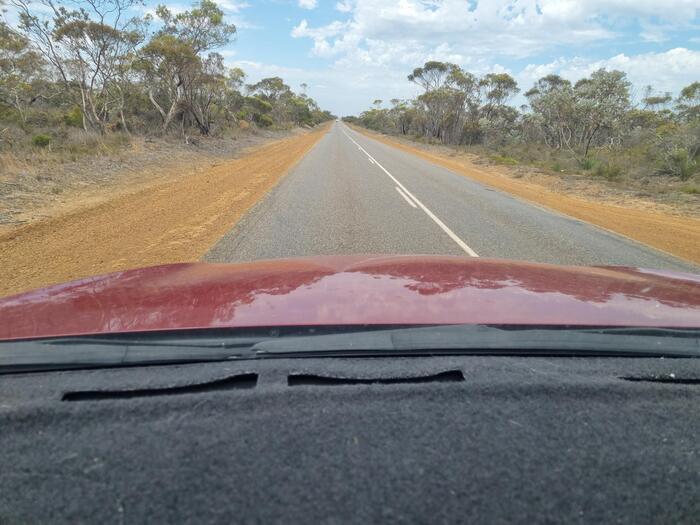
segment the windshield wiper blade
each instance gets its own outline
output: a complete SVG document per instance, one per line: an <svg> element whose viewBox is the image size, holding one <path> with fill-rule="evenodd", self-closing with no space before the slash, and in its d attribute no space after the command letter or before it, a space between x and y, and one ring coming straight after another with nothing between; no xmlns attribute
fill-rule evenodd
<svg viewBox="0 0 700 525"><path fill-rule="evenodd" d="M252 349L256 343L279 338L293 338L299 335L336 333L338 327L317 327L255 328L247 330L197 330L162 332L107 334L10 341L0 341L0 374L36 371L44 371L127 366L174 364L219 361L256 357ZM355 326L339 328L344 332L363 332L372 328ZM387 327L375 327L376 330L383 330Z"/></svg>
<svg viewBox="0 0 700 525"><path fill-rule="evenodd" d="M541 356L700 357L700 330L645 328L550 328L500 327L481 325L439 325L415 328L377 328L361 331L349 327L338 333L322 333L314 335L297 335L165 334L75 337L7 342L0 342L0 373L146 365L153 365L224 361L234 359L257 359L289 357L398 356L437 355L494 355Z"/></svg>
<svg viewBox="0 0 700 525"><path fill-rule="evenodd" d="M141 339L133 337L93 337L89 336L9 342L3 342L0 346L0 373L9 373L123 366L188 363L222 361L242 356L250 351L254 344L265 338L259 337L188 337L180 339L169 337L161 339L150 337Z"/></svg>
<svg viewBox="0 0 700 525"><path fill-rule="evenodd" d="M0 341L0 374L34 371L41 371L128 366L192 363L256 357L252 349L256 343L274 339L289 338L310 334L334 334L341 330L345 333L385 330L391 327L361 326L339 327L333 326L263 327L240 329L175 330L164 332L143 332L87 335L11 341Z"/></svg>
<svg viewBox="0 0 700 525"><path fill-rule="evenodd" d="M66 337L19 342L39 342L50 345L59 346L73 346L78 345L82 346L96 344L112 346L127 345L131 347L185 347L208 348L247 348L257 343L270 338L270 336L192 335L182 335L175 332L167 335L155 334L127 334L115 336L88 336Z"/></svg>
<svg viewBox="0 0 700 525"><path fill-rule="evenodd" d="M259 357L302 356L320 357L325 355L332 356L451 354L466 355L515 355L657 357L700 357L700 332L696 330L628 329L508 328L479 325L445 325L347 334L324 335L260 341L250 349Z"/></svg>

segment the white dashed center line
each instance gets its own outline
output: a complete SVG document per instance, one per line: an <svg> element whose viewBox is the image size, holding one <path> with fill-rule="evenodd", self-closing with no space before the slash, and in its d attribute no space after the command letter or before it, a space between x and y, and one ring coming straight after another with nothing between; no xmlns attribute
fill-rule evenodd
<svg viewBox="0 0 700 525"><path fill-rule="evenodd" d="M400 195L405 199L408 204L414 208L417 208L417 206L403 191L400 187L396 186L395 188Z"/></svg>
<svg viewBox="0 0 700 525"><path fill-rule="evenodd" d="M420 201L387 170L344 130L343 132L367 157L389 177L397 184L396 189L408 203L415 207L419 207L466 253L473 257L478 257L478 254L473 250L448 227L432 212Z"/></svg>

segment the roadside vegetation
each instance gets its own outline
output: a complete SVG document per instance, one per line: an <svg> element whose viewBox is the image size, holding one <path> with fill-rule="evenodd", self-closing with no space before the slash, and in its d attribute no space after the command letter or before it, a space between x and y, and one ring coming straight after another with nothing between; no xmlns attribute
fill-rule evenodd
<svg viewBox="0 0 700 525"><path fill-rule="evenodd" d="M305 85L297 94L279 77L266 78L249 85L244 70L226 67L223 55L215 51L233 40L237 28L225 21L223 11L212 0L202 0L187 11L175 13L160 5L153 14L144 14L143 6L135 0L76 0L67 5L50 0L12 0L10 6L19 16L19 23L12 26L0 17L0 174L52 159L68 162L97 154L108 154L122 150L137 137L158 136L194 145L208 137L220 138L241 133L241 129L287 129L298 126L310 127L334 117L304 93Z"/></svg>
<svg viewBox="0 0 700 525"><path fill-rule="evenodd" d="M372 108L355 117L345 117L346 121L380 132L408 137L421 141L453 146L504 166L533 166L548 173L582 175L611 186L636 189L640 196L671 192L696 199L700 192L700 82L694 82L675 94L658 92L648 85L637 97L624 72L600 70L574 83L557 75L549 75L540 79L523 94L527 103L516 109L511 102L521 89L509 74L495 73L479 77L449 63L430 61L408 74L408 80L420 86L424 92L412 100L390 100L390 108L381 100L375 100Z"/></svg>

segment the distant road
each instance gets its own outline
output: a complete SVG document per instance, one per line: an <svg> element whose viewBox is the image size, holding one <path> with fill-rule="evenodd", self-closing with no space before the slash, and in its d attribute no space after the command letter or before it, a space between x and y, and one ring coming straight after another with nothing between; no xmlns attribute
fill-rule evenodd
<svg viewBox="0 0 700 525"><path fill-rule="evenodd" d="M442 254L516 259L568 265L623 265L697 272L698 267L588 224L532 205L482 185L446 169L357 133L342 123L335 123L329 132L304 158L292 172L211 249L204 260L222 262L237 262L297 256L345 254Z"/></svg>

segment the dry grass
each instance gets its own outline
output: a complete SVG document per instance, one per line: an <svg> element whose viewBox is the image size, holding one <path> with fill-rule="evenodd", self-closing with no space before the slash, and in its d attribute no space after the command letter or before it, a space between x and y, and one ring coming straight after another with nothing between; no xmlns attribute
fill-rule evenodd
<svg viewBox="0 0 700 525"><path fill-rule="evenodd" d="M270 190L291 167L302 158L328 129L324 128L267 144L238 159L223 161L213 166L208 164L185 176L176 171L168 180L167 173L161 173L162 182L103 201L95 205L19 228L0 236L0 276L0 295L15 293L72 279L135 267L199 259L252 206Z"/></svg>
<svg viewBox="0 0 700 525"><path fill-rule="evenodd" d="M108 189L111 196L128 191L134 191L172 176L176 172L184 176L201 167L232 159L247 149L268 141L288 136L289 132L264 132L240 131L229 137L200 140L195 144L186 144L179 138L148 138L111 134L103 139L72 129L59 148L19 148L11 152L0 152L0 233L21 225L44 219L102 199Z"/></svg>

